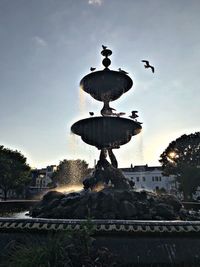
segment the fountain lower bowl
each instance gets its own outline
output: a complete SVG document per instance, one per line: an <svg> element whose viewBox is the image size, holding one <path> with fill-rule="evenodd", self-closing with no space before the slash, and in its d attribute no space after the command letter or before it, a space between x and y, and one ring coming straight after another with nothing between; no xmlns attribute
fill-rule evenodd
<svg viewBox="0 0 200 267"><path fill-rule="evenodd" d="M72 125L71 130L74 134L81 136L82 140L86 143L93 146L97 147L98 149L107 148L118 148L122 145L128 143L131 139L131 137L138 134L142 130L141 124L137 122L130 119L123 118L119 117L93 117L91 118L84 119L77 122Z"/></svg>

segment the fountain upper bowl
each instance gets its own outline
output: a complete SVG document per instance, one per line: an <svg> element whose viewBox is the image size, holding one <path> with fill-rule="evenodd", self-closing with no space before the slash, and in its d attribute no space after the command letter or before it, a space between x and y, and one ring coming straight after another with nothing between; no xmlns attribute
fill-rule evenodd
<svg viewBox="0 0 200 267"><path fill-rule="evenodd" d="M105 102L106 101L113 101L117 99L124 93L128 91L132 87L133 83L132 79L129 76L122 72L105 69L105 70L93 72L85 76L80 82L80 86L84 91L88 93L95 99L99 101Z"/></svg>

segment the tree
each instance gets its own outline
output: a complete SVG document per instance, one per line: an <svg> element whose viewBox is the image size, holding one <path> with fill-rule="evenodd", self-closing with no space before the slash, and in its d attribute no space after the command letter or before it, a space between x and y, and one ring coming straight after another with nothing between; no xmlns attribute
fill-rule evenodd
<svg viewBox="0 0 200 267"><path fill-rule="evenodd" d="M160 156L160 161L162 165L164 174L169 175L174 174L179 184L179 190L183 192L184 200L192 199L192 195L196 190L199 185L200 187L200 132L195 132L197 133L187 135L183 135L170 143L163 153Z"/></svg>
<svg viewBox="0 0 200 267"><path fill-rule="evenodd" d="M90 171L88 168L88 164L83 160L78 159L76 160L67 160L65 159L59 163L57 170L53 175L52 179L58 184L61 185L76 185L81 183L86 176L88 176L88 175Z"/></svg>
<svg viewBox="0 0 200 267"><path fill-rule="evenodd" d="M21 193L25 186L29 183L30 179L30 168L28 164L27 166L26 159L20 152L11 150L7 148L4 148L4 146L0 146L0 189L2 189L4 195L4 199L6 200L8 195L9 190L14 190Z"/></svg>

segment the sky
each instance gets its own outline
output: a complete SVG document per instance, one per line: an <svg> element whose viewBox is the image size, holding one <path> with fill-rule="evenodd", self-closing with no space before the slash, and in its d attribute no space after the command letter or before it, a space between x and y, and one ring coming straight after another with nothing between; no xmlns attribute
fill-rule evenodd
<svg viewBox="0 0 200 267"><path fill-rule="evenodd" d="M30 166L38 168L53 164L58 164L61 159L84 159L92 167L100 152L94 147L84 144L80 137L72 135L70 131L71 125L78 120L89 117L89 111L93 111L99 117L102 103L94 100L91 96L80 90L79 85L81 78L90 72L90 67L95 67L99 70L103 69L101 52L103 43L114 52L110 58L112 62L110 69L116 70L120 67L128 72L133 81L133 87L119 99L111 103L112 107L129 116L132 110L138 110L139 118L143 128L142 133L133 137L129 143L114 151L120 167L128 167L132 165L146 164L150 166L159 165L159 157L169 143L184 134L189 134L200 130L200 88L199 84L200 76L200 36L199 32L200 18L200 0L193 0L96 0L0 0L0 144L12 149L16 149L25 155ZM147 59L155 68L154 74L143 66L142 59Z"/></svg>

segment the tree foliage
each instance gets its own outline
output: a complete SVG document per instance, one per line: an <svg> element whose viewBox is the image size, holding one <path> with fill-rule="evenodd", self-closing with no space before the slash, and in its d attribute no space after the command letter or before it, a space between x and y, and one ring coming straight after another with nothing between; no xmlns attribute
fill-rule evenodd
<svg viewBox="0 0 200 267"><path fill-rule="evenodd" d="M86 161L78 159L76 160L67 160L65 159L59 163L57 170L53 175L52 179L59 185L67 185L72 184L74 185L82 183L83 179L89 174L88 163L87 165Z"/></svg>
<svg viewBox="0 0 200 267"><path fill-rule="evenodd" d="M184 198L186 200L191 200L192 198L192 194L196 192L198 186L200 186L200 170L199 168L191 167L185 166L187 167L184 167L181 174L179 175L177 175L177 180L179 184L179 190L183 192Z"/></svg>
<svg viewBox="0 0 200 267"><path fill-rule="evenodd" d="M15 190L19 192L21 192L30 180L30 168L28 164L27 166L26 159L20 152L11 150L7 148L4 148L4 146L0 146L0 190L1 188L4 194L4 198L6 201L9 190Z"/></svg>
<svg viewBox="0 0 200 267"><path fill-rule="evenodd" d="M160 156L160 161L162 165L163 169L165 175L168 175L175 174L179 183L179 188L184 194L184 198L187 199L187 195L191 197L191 194L195 192L198 186L200 186L200 132L195 132L197 133L187 135L183 135L170 143L163 153Z"/></svg>

